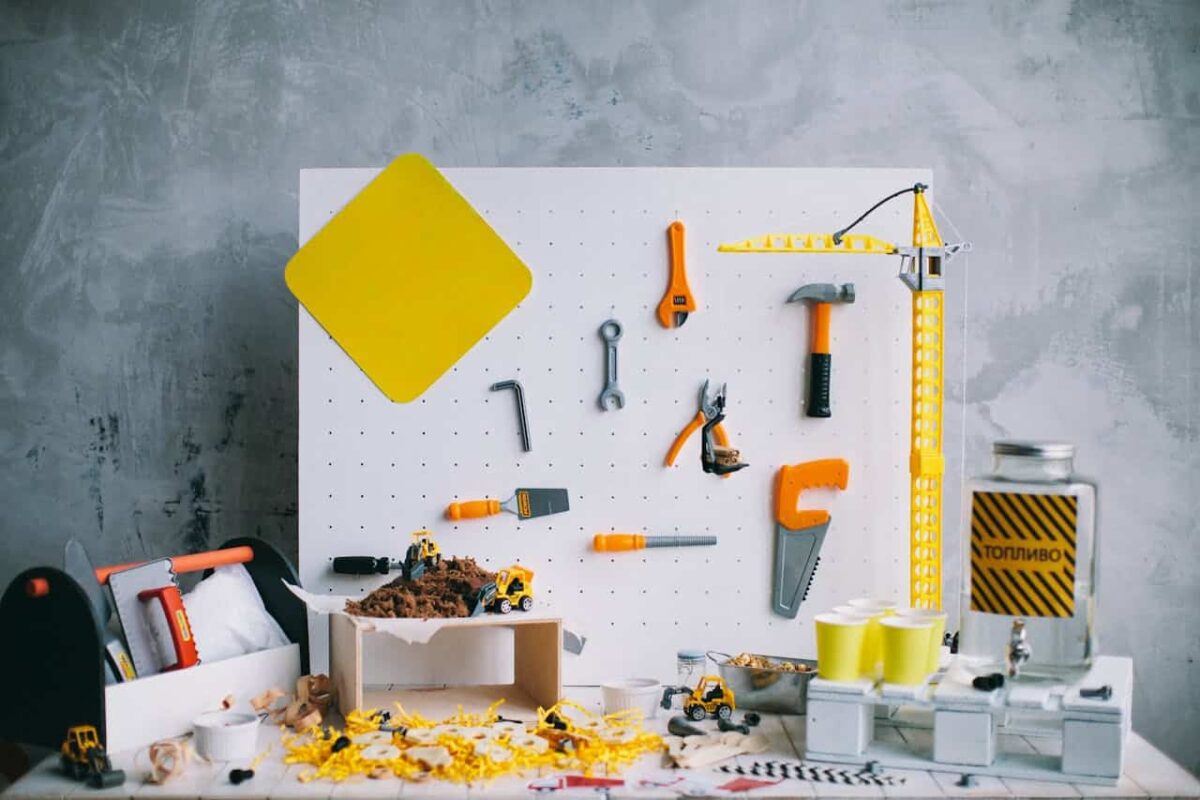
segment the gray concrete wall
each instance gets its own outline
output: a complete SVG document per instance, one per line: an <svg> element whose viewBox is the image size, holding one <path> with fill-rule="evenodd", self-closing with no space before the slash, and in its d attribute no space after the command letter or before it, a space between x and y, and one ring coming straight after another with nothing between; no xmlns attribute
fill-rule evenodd
<svg viewBox="0 0 1200 800"><path fill-rule="evenodd" d="M382 165L401 151L419 150L441 165L645 165L932 166L940 205L975 247L969 273L950 276L951 306L969 289L968 335L951 334L947 418L950 475L986 468L989 440L1002 435L1052 436L1079 443L1079 467L1101 480L1103 510L1100 635L1104 651L1137 656L1136 728L1194 770L1200 763L1199 698L1193 664L1200 650L1198 501L1197 178L1200 173L1200 4L1193 2L594 2L76 2L3 0L0 14L0 582L32 563L58 563L65 538L80 535L103 562L212 546L229 536L258 533L294 551L296 523L296 310L280 275L295 247L297 171L302 167Z"/></svg>

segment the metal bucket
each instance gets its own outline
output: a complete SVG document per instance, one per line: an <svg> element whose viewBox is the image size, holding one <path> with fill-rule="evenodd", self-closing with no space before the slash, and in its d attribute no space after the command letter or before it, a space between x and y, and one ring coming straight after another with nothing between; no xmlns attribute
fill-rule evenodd
<svg viewBox="0 0 1200 800"><path fill-rule="evenodd" d="M811 668L809 672L794 672L777 669L736 666L729 663L730 655L713 652L709 655L717 664L721 676L734 694L737 710L801 715L806 712L807 689L809 680L816 675L816 660L771 656L759 656L772 662L805 665Z"/></svg>

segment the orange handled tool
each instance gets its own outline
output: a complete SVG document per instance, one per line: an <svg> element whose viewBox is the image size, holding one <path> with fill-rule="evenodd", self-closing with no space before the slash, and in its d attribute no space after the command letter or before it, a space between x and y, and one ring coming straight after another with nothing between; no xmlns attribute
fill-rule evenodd
<svg viewBox="0 0 1200 800"><path fill-rule="evenodd" d="M772 610L781 616L795 618L802 603L806 597L819 561L820 551L831 520L828 511L817 509L798 509L799 494L809 488L836 488L844 490L848 484L849 464L843 459L825 459L793 465L784 465L778 471L775 484L775 504L776 529L774 578L772 590Z"/></svg>
<svg viewBox="0 0 1200 800"><path fill-rule="evenodd" d="M665 461L665 466L673 466L684 445L691 435L708 421L703 410L699 411L678 435L672 444L666 456ZM718 423L713 429L714 438L717 444L722 447L728 447L728 437L722 423Z"/></svg>
<svg viewBox="0 0 1200 800"><path fill-rule="evenodd" d="M845 490L848 484L849 464L845 460L836 458L812 461L799 464L782 466L777 473L775 491L775 514L777 522L792 530L799 530L830 521L830 514L824 510L802 510L797 507L800 493L805 489L822 488Z"/></svg>
<svg viewBox="0 0 1200 800"><path fill-rule="evenodd" d="M247 545L198 553L170 557L172 571L178 574L204 570L234 564L251 562L254 558L253 549ZM112 573L140 566L148 562L132 562L124 564L102 567L95 569L96 579L103 585Z"/></svg>
<svg viewBox="0 0 1200 800"><path fill-rule="evenodd" d="M496 515L502 511L500 501L492 499L477 500L451 503L447 508L446 517L451 520L472 519Z"/></svg>
<svg viewBox="0 0 1200 800"><path fill-rule="evenodd" d="M831 303L853 303L855 299L855 289L853 283L846 283L839 286L832 284L807 284L799 288L789 297L788 302L811 302L813 306L813 328L810 346L809 369L809 385L806 412L808 417L827 418L831 416L830 390L831 380L831 358L829 330Z"/></svg>
<svg viewBox="0 0 1200 800"><path fill-rule="evenodd" d="M648 536L641 534L617 533L595 534L593 541L593 549L598 552L611 552L637 550L648 548L686 546L704 546L717 544L717 536Z"/></svg>
<svg viewBox="0 0 1200 800"><path fill-rule="evenodd" d="M676 220L668 228L668 242L670 269L667 289L656 310L656 317L663 328L680 327L685 323L690 312L697 310L697 304L687 282L684 255L684 238L685 230L682 222Z"/></svg>
<svg viewBox="0 0 1200 800"><path fill-rule="evenodd" d="M503 510L516 515L522 520L569 511L569 498L567 489L527 488L518 488L512 497L503 502L493 499L473 500L449 503L445 513L446 517L451 520L472 519L496 515Z"/></svg>
<svg viewBox="0 0 1200 800"><path fill-rule="evenodd" d="M198 652L178 587L173 584L140 591L136 597L145 605L158 602L161 614L146 609L150 626L153 631L162 664L162 671L176 670L193 666L199 662Z"/></svg>

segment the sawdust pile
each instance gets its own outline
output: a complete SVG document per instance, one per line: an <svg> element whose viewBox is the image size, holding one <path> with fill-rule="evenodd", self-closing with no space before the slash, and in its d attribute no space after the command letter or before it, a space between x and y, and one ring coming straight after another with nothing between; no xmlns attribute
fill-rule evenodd
<svg viewBox="0 0 1200 800"><path fill-rule="evenodd" d="M482 568L471 558L450 558L441 561L413 582L400 577L372 592L360 601L346 601L346 613L358 616L396 618L444 618L468 616L471 602L481 587L495 581L496 575Z"/></svg>

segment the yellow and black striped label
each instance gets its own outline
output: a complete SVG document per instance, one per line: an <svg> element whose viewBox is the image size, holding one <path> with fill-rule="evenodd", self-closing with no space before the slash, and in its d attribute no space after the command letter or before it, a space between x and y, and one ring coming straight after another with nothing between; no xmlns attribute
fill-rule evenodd
<svg viewBox="0 0 1200 800"><path fill-rule="evenodd" d="M1028 617L1069 617L1075 614L1075 583L1077 500L1075 496L1006 492L974 492L971 511L971 607L973 611Z"/></svg>

